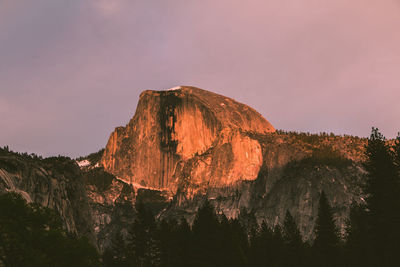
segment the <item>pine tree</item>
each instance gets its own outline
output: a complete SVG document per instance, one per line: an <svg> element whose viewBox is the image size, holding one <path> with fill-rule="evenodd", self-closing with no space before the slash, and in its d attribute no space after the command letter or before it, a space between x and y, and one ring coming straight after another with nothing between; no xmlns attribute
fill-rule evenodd
<svg viewBox="0 0 400 267"><path fill-rule="evenodd" d="M183 267L190 266L190 263L193 244L192 246L192 234L191 229L189 224L185 218L181 218L180 223L177 225L176 230L174 235L174 239L176 242L176 261L174 261L172 266L177 267Z"/></svg>
<svg viewBox="0 0 400 267"><path fill-rule="evenodd" d="M294 219L291 215L289 211L287 211L286 214L282 229L282 235L285 246L285 248L287 255L285 263L285 267L286 266L304 265L304 253L302 237L299 230L297 225Z"/></svg>
<svg viewBox="0 0 400 267"><path fill-rule="evenodd" d="M220 230L221 238L220 242L222 246L219 251L221 261L225 266L240 267L246 265L246 258L244 250L242 248L242 244L238 242L239 239L234 238L234 234L233 229L231 226L231 221L227 219L227 218L223 213L220 217ZM239 234L241 233L236 233Z"/></svg>
<svg viewBox="0 0 400 267"><path fill-rule="evenodd" d="M399 159L399 140L397 139L395 145L391 148L386 141L383 135L374 127L366 149L366 155L367 159L364 165L367 172L367 182L363 192L367 195L366 201L368 229L368 243L372 246L368 255L372 256L369 260L372 266L396 266L400 263L398 252L400 249L400 204L399 169L398 165Z"/></svg>
<svg viewBox="0 0 400 267"><path fill-rule="evenodd" d="M365 206L363 204L359 204L353 203L350 209L350 213L349 218L347 222L346 229L346 247L345 252L346 266L368 266L369 262L367 257L369 249L368 232L368 226Z"/></svg>
<svg viewBox="0 0 400 267"><path fill-rule="evenodd" d="M240 210L238 218L238 220L241 224L247 230L247 234L250 235L250 233L256 231L259 226L256 219L255 212L254 210L249 211L245 208L243 206Z"/></svg>
<svg viewBox="0 0 400 267"><path fill-rule="evenodd" d="M191 244L191 232L190 227L186 220L182 218L180 223L173 219L169 221L165 220L159 221L157 237L159 241L160 254L160 258L161 266L172 267L187 266L190 264L189 259Z"/></svg>
<svg viewBox="0 0 400 267"><path fill-rule="evenodd" d="M195 218L192 226L193 236L193 245L192 262L191 266L223 266L223 261L221 258L220 251L221 247L225 245L222 241L221 228L214 208L210 202L206 200L203 205L199 208Z"/></svg>
<svg viewBox="0 0 400 267"><path fill-rule="evenodd" d="M284 246L281 227L277 224L272 230L265 221L263 221L260 227L258 227L256 231L253 230L250 237L250 246L249 250L248 257L249 266L281 266L284 264L284 260L287 255Z"/></svg>
<svg viewBox="0 0 400 267"><path fill-rule="evenodd" d="M5 194L0 194L0 266L30 266L37 267L58 266L62 267L67 266L100 266L99 256L96 250L89 242L86 238L81 238L69 233L63 229L61 219L55 211L49 209L33 203L27 203L19 194L13 193L7 193Z"/></svg>
<svg viewBox="0 0 400 267"><path fill-rule="evenodd" d="M273 232L273 236L271 244L269 245L270 249L269 258L271 259L275 266L282 266L285 261L286 255L286 254L283 237L282 232L282 227L278 224L274 226Z"/></svg>
<svg viewBox="0 0 400 267"><path fill-rule="evenodd" d="M137 218L129 229L128 242L127 246L128 250L127 259L130 265L142 267L155 266L160 266L160 258L159 241L156 237L156 223L153 215L151 211L140 201L138 201L135 206L137 213Z"/></svg>
<svg viewBox="0 0 400 267"><path fill-rule="evenodd" d="M268 262L272 267L275 260L272 258L276 255L268 255L274 252L270 250L274 243L274 234L272 230L268 226L264 220L260 227L252 229L250 237L250 246L248 255L249 265L252 266L268 266Z"/></svg>
<svg viewBox="0 0 400 267"><path fill-rule="evenodd" d="M160 258L161 267L162 266L174 266L172 265L175 260L175 254L176 244L173 242L175 241L174 236L175 233L174 228L177 224L175 220L170 222L164 219L158 223L157 232L157 240L159 240Z"/></svg>
<svg viewBox="0 0 400 267"><path fill-rule="evenodd" d="M237 244L238 249L238 253L243 260L243 266L248 266L248 258L247 258L249 247L249 243L247 231L239 221L238 219L232 219L229 221L231 233L231 237L234 243Z"/></svg>
<svg viewBox="0 0 400 267"><path fill-rule="evenodd" d="M110 247L105 250L103 254L103 262L106 267L119 267L119 266L123 267L127 267L130 265L129 264L126 257L127 257L127 251L126 244L121 233L118 233L112 238Z"/></svg>
<svg viewBox="0 0 400 267"><path fill-rule="evenodd" d="M339 252L338 254L339 243L338 230L337 230L333 216L333 211L324 192L322 190L320 197L319 204L318 215L315 226L315 235L316 235L313 246L313 249L315 253L315 258L317 265L322 266L339 266L338 260Z"/></svg>
<svg viewBox="0 0 400 267"><path fill-rule="evenodd" d="M294 247L298 247L302 245L302 237L299 230L297 225L294 219L290 213L291 212L287 211L283 225L282 232L285 244L287 244L290 246Z"/></svg>
<svg viewBox="0 0 400 267"><path fill-rule="evenodd" d="M400 133L398 133L398 135L396 139L393 147L394 155L394 159L395 165L397 169L398 173L399 176L400 174Z"/></svg>

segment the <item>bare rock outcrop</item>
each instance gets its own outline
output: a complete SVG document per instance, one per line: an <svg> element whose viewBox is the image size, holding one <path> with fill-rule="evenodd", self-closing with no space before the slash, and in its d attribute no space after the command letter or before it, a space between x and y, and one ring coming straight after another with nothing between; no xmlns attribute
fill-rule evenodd
<svg viewBox="0 0 400 267"><path fill-rule="evenodd" d="M11 191L18 192L27 200L54 209L60 214L65 226L70 232L89 237L102 250L108 247L112 236L118 233L126 234L136 215L134 205L139 200L147 204L158 218L178 218L183 216L192 222L198 209L206 198L214 205L219 213L224 213L228 218L241 217L242 211L250 212L259 223L265 221L271 226L282 223L287 209L293 215L305 239L312 239L314 224L317 216L319 195L323 190L334 208L337 225L343 230L351 202L363 202L361 186L365 178L365 173L362 167L366 139L356 137L276 131L261 115L251 108L226 97L193 87L181 87L168 91L146 91L141 94L135 115L125 127L119 127L112 133L105 149L74 161L63 156L44 159L31 155L10 152L6 149L0 149L0 194Z"/></svg>
<svg viewBox="0 0 400 267"><path fill-rule="evenodd" d="M365 139L355 137L326 134L317 135L276 131L271 124L252 108L226 97L193 87L180 87L169 91L146 91L141 94L135 115L125 127L118 127L111 135L101 161L105 169L132 186L146 186L157 190L170 192L169 199L174 199L168 209L162 211L158 216L165 217L175 217L184 216L191 221L197 209L206 198L212 202L218 211L230 217L238 217L242 210L253 211L258 222L265 221L272 226L283 222L284 215L288 209L296 220L305 239L313 239L313 229L318 210L318 201L321 191L325 191L334 209L338 225L343 230L351 202L362 202L360 185L364 179L362 164Z"/></svg>
<svg viewBox="0 0 400 267"><path fill-rule="evenodd" d="M199 88L182 86L169 91L145 91L141 94L135 115L125 127L118 127L111 135L102 158L101 162L105 169L130 184L137 184L158 189L165 189L174 192L183 187L194 189L205 185L214 187L225 186L244 180L255 180L263 163L263 157L260 143L251 137L252 134L265 134L276 131L272 125L253 109L232 99Z"/></svg>

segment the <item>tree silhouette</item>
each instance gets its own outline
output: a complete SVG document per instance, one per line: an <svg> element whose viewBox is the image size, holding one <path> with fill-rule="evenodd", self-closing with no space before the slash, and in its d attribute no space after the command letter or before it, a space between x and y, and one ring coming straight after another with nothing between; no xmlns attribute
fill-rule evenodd
<svg viewBox="0 0 400 267"><path fill-rule="evenodd" d="M194 220L192 228L193 232L192 262L191 266L246 266L246 256L245 252L247 248L242 236L246 235L242 228L238 227L237 222L232 224L226 217L224 214L217 215L211 203L207 199L198 211Z"/></svg>
<svg viewBox="0 0 400 267"><path fill-rule="evenodd" d="M135 207L137 213L137 217L134 222L129 229L128 242L127 246L128 250L127 259L130 264L136 266L144 267L153 266L160 266L160 256L159 245L158 241L156 237L156 222L152 213L141 201L137 201Z"/></svg>
<svg viewBox="0 0 400 267"><path fill-rule="evenodd" d="M127 259L127 253L128 255L126 244L121 233L117 233L113 238L111 241L111 245L103 252L103 264L107 267L126 267L130 266L130 265Z"/></svg>
<svg viewBox="0 0 400 267"><path fill-rule="evenodd" d="M246 266L248 265L248 261L247 257L249 249L249 243L248 236L247 232L245 228L240 222L238 219L231 219L229 222L230 229L231 233L232 242L237 246L239 261L237 261L242 263L241 267L242 266Z"/></svg>
<svg viewBox="0 0 400 267"><path fill-rule="evenodd" d="M286 254L283 240L281 227L277 224L273 230L272 230L264 220L259 228L255 232L254 229L250 237L250 246L248 256L249 266L282 266L284 261L285 255Z"/></svg>
<svg viewBox="0 0 400 267"><path fill-rule="evenodd" d="M302 237L299 230L297 225L294 219L291 215L287 210L282 229L282 235L287 255L285 263L285 267L286 266L304 265L304 256L305 251L303 245Z"/></svg>
<svg viewBox="0 0 400 267"><path fill-rule="evenodd" d="M346 242L347 240L345 254L346 266L369 266L369 260L367 256L369 250L368 229L368 225L366 213L366 209L364 205L360 204L353 203L350 209L350 213L346 228Z"/></svg>
<svg viewBox="0 0 400 267"><path fill-rule="evenodd" d="M399 169L398 165L399 159L399 140L397 139L394 146L390 147L383 136L377 128L373 128L366 150L366 155L367 159L364 165L364 167L367 172L367 182L363 192L367 195L366 200L368 231L368 242L371 246L370 250L368 254L370 257L369 262L374 266L398 266L399 262L400 238L400 200Z"/></svg>
<svg viewBox="0 0 400 267"><path fill-rule="evenodd" d="M190 266L191 254L192 246L192 233L190 227L190 226L185 218L181 218L179 225L178 224L175 232L174 239L176 243L176 251L175 249L176 256L176 260L172 266L181 267Z"/></svg>
<svg viewBox="0 0 400 267"><path fill-rule="evenodd" d="M318 215L315 226L315 233L316 237L314 241L313 248L315 255L315 260L319 266L339 266L338 259L339 254L338 252L339 242L338 231L334 222L333 213L332 209L324 192L322 190L320 197L319 204Z"/></svg>
<svg viewBox="0 0 400 267"><path fill-rule="evenodd" d="M160 256L161 266L174 266L172 265L175 260L175 253L176 245L174 242L174 236L175 232L173 228L174 228L176 224L175 220L170 222L164 219L158 223L157 232L157 237L156 237L159 241Z"/></svg>
<svg viewBox="0 0 400 267"><path fill-rule="evenodd" d="M198 210L192 226L193 236L193 245L192 262L192 266L222 266L223 262L222 263L221 256L218 252L222 245L221 239L222 241L219 222L216 214L214 208L208 200L205 200L202 206Z"/></svg>
<svg viewBox="0 0 400 267"><path fill-rule="evenodd" d="M273 231L269 228L265 222L262 222L261 226L257 228L253 228L250 237L250 246L248 255L249 265L252 266L265 266L267 261L273 262L273 258L267 256L270 251L270 247L273 243Z"/></svg>
<svg viewBox="0 0 400 267"><path fill-rule="evenodd" d="M258 225L254 210L249 211L245 208L243 206L240 210L238 217L238 220L242 226L246 229L248 235L250 235L252 231L256 231L259 225Z"/></svg>
<svg viewBox="0 0 400 267"><path fill-rule="evenodd" d="M398 133L398 135L395 140L394 147L393 145L394 157L394 162L398 172L398 175L400 175L399 172L400 174L400 133Z"/></svg>
<svg viewBox="0 0 400 267"><path fill-rule="evenodd" d="M67 266L99 266L99 256L95 248L90 244L86 238L80 238L68 233L63 229L60 217L52 210L45 208L33 203L29 204L19 195L15 193L7 193L0 196L0 266Z"/></svg>
<svg viewBox="0 0 400 267"><path fill-rule="evenodd" d="M158 224L158 232L157 237L159 241L160 248L160 252L161 266L172 266L170 267L188 266L190 262L189 263L189 259L191 244L191 232L190 227L186 220L182 218L180 223L173 219L169 221L165 220L161 220Z"/></svg>
<svg viewBox="0 0 400 267"><path fill-rule="evenodd" d="M222 246L219 249L219 255L222 262L223 266L246 266L246 261L245 248L243 243L240 243L242 235L241 228L236 228L235 230L240 232L234 232L231 222L223 213L220 217L220 242Z"/></svg>

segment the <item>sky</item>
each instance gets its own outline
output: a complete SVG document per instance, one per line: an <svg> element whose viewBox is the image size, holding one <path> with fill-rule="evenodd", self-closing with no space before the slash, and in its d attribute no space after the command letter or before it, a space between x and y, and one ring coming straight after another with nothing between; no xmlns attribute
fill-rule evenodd
<svg viewBox="0 0 400 267"><path fill-rule="evenodd" d="M60 154L75 157L89 154L105 146L109 136L115 127L125 125L134 114L140 93L146 89L160 90L182 85L191 85L231 97L256 109L278 129L317 133L322 132L368 136L372 126L378 127L387 138L394 138L400 129L400 0L156 0L0 0L0 146L8 145L12 150L48 156Z"/></svg>

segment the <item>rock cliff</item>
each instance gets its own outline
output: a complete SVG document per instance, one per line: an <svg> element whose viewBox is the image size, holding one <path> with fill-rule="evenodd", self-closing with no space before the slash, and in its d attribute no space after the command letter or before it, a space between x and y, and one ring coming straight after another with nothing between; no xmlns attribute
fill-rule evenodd
<svg viewBox="0 0 400 267"><path fill-rule="evenodd" d="M206 185L215 186L225 186L240 180L252 180L256 179L263 160L261 147L258 141L252 138L250 134L264 134L275 131L271 124L253 109L232 99L207 91L198 88L182 86L170 91L146 91L141 94L135 115L125 127L118 127L111 135L101 161L106 170L114 174L128 183L168 190L174 192L185 183L190 183L193 187Z"/></svg>
<svg viewBox="0 0 400 267"><path fill-rule="evenodd" d="M216 207L217 211L222 212L230 218L238 217L242 211L251 212L259 223L265 221L271 226L282 224L286 211L289 210L294 217L306 241L312 239L314 235L313 229L318 212L318 201L322 189L327 195L331 204L334 208L336 223L343 232L351 203L362 201L361 187L365 174L362 168L363 153L366 140L354 137L347 137L276 132L267 135L253 136L254 139L259 141L263 152L263 163L256 180L238 181L233 185L220 187L206 186L197 189L195 193L191 194L184 190L180 191L175 194L172 207L164 212L161 216L169 217L184 216L190 220L194 218L196 210L206 198Z"/></svg>
<svg viewBox="0 0 400 267"><path fill-rule="evenodd" d="M29 202L34 202L46 207L53 209L60 215L66 229L70 232L81 236L85 236L94 244L96 244L96 238L93 227L92 216L80 168L73 160L63 157L56 157L44 159L31 155L14 153L0 148L0 194L7 192L16 192L23 196Z"/></svg>
<svg viewBox="0 0 400 267"><path fill-rule="evenodd" d="M65 227L71 232L89 237L101 250L109 246L111 237L117 233L125 233L135 218L134 204L139 199L149 205L158 218L177 218L184 216L191 222L199 206L207 199L215 206L218 211L234 218L249 213L260 223L264 220L271 226L282 223L286 210L290 210L306 240L313 239L313 229L318 210L318 200L321 190L325 191L334 210L337 224L343 229L351 202L363 202L360 187L363 183L365 173L362 168L364 146L368 140L351 136L319 135L277 131L256 111L229 98L193 87L181 87L169 91L146 91L141 94L135 115L125 127L118 127L111 135L105 150L80 159L76 162L64 157L42 159L35 156L15 153L0 148L0 194L9 191L18 192L28 200L56 210L63 219Z"/></svg>
<svg viewBox="0 0 400 267"><path fill-rule="evenodd" d="M167 206L168 202L168 196L167 192L144 187L136 185L134 186L125 182L104 170L104 168L99 166L99 161L104 150L100 150L99 152L93 153L76 161L81 168L83 175L82 180L84 181L91 211L92 218L94 229L97 239L97 245L101 251L108 247L111 243L111 238L117 234L127 235L129 226L135 221L136 213L134 206L136 201L140 200L152 209L153 213L157 214Z"/></svg>
<svg viewBox="0 0 400 267"><path fill-rule="evenodd" d="M106 170L114 174L120 179L134 186L147 186L157 190L167 191L173 200L168 209L162 211L159 216L163 217L184 216L191 220L204 199L208 198L218 209L229 217L237 217L241 210L253 211L258 222L265 220L271 225L282 223L286 210L290 210L307 240L313 237L313 227L317 214L318 200L321 190L325 191L336 211L337 223L343 229L351 201L362 202L360 186L364 176L361 166L363 151L366 140L350 136L318 135L276 132L272 125L253 109L229 98L196 88L183 86L167 91L146 91L141 94L135 115L125 127L118 127L111 135L101 161Z"/></svg>

